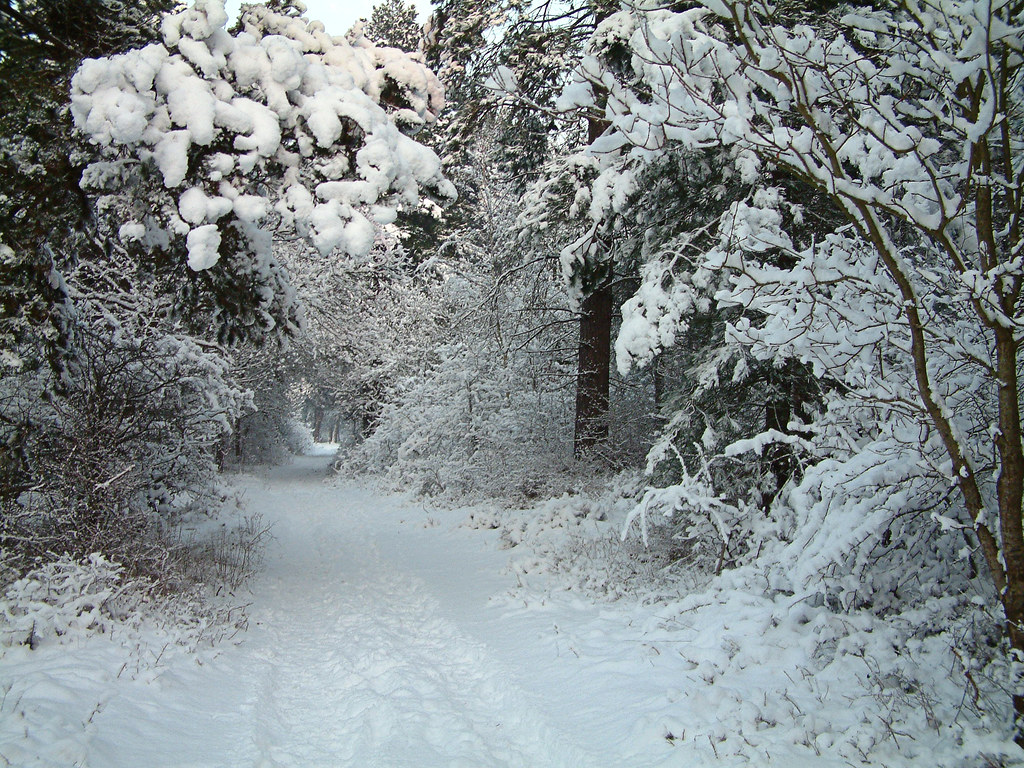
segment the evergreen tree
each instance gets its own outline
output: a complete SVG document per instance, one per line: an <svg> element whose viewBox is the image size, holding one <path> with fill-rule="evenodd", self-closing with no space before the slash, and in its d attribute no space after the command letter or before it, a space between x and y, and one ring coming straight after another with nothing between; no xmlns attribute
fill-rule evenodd
<svg viewBox="0 0 1024 768"><path fill-rule="evenodd" d="M446 157L453 165L472 153L471 143L482 129L494 137L495 145L489 154L496 166L495 172L510 179L522 194L547 170L544 165L554 160L555 177L566 169L557 162L599 136L605 125L598 119L579 120L576 115L564 115L555 108L558 95L569 80L571 70L603 18L615 8L614 3L574 2L557 6L546 3L535 6L514 2L470 4L451 1L436 5L428 50L452 96L450 116L442 115L442 144ZM608 435L612 322L616 303L612 288L618 276L607 256L581 261L571 278L579 309L580 338L577 350L576 453L579 457L606 443ZM541 183L547 194L559 190L569 197L553 204L560 210L568 209L577 190L564 185L565 177ZM471 202L479 191L469 188L463 196L458 214L471 226ZM534 244L551 255L550 231ZM595 248L606 241L610 229L588 243Z"/></svg>
<svg viewBox="0 0 1024 768"><path fill-rule="evenodd" d="M173 0L152 0L128 4L111 0L0 0L0 244L7 245L0 262L0 358L6 352L6 363L0 363L0 375L17 359L19 367L38 365L45 355L57 368L68 351L67 328L60 309L65 299L57 272L69 266L79 252L96 248L89 236L91 218L88 203L79 186L81 167L71 156L71 123L68 110L70 76L83 58L113 53L154 40L159 13L173 5Z"/></svg>
<svg viewBox="0 0 1024 768"><path fill-rule="evenodd" d="M402 0L384 0L373 7L369 21L364 26L363 31L367 38L380 46L392 47L409 52L418 50L422 40L422 30L417 21L417 11L415 6Z"/></svg>
<svg viewBox="0 0 1024 768"><path fill-rule="evenodd" d="M715 296L720 305L744 311L727 332L756 357L782 368L794 360L812 367L817 378L837 382L803 436L772 428L724 448L724 460L762 451L770 443L800 444L816 461L785 497L794 520L785 554L794 589L839 590L834 574L864 590L866 572L885 559L890 569L915 568L910 541L928 540L938 564L957 559L937 546L936 518L965 532L987 563L991 597L999 600L1005 617L1018 743L1024 744L1024 693L1016 667L1024 652L1024 454L1020 419L1024 366L1020 337L1024 267L1019 253L1024 204L1021 192L1021 80L1024 11L1019 4L888 2L789 27L793 8L755 0L724 0L681 12L625 10L615 20L628 36L638 70L626 79L600 67L582 66L575 101L595 109L606 93L611 145L635 145L651 156L674 146L692 149L720 146L752 193L733 202L717 223L715 242L696 251L697 263L710 274L728 274L728 285ZM679 296L662 302L665 275L653 272L632 309L634 353L661 341L680 311ZM801 198L784 179L813 189L844 224L825 227L824 236L806 237ZM716 510L722 499L688 482L662 497L667 511Z"/></svg>
<svg viewBox="0 0 1024 768"><path fill-rule="evenodd" d="M71 307L63 274L81 260L106 256L96 239L89 204L80 187L82 165L74 158L68 107L71 75L83 58L116 52L154 40L160 11L173 5L172 0L158 0L129 4L107 0L1 0L0 5L0 387L32 375L33 397L52 397L70 390L69 368L76 354ZM24 410L5 407L0 412L0 497L16 496L32 476L28 446L37 427Z"/></svg>
<svg viewBox="0 0 1024 768"><path fill-rule="evenodd" d="M373 221L391 221L396 208L416 206L424 189L443 197L451 193L435 155L408 136L434 120L444 101L440 84L420 62L397 50L376 48L362 37L350 41L327 35L318 23L262 5L245 6L234 37L223 28L228 18L217 2L198 0L193 9L167 17L162 26L164 44L85 64L73 80L75 122L95 147L86 185L102 204L107 232L138 256L139 263L181 296L181 317L213 324L223 342L296 331L300 321L294 294L272 248L272 231L282 225L306 237L324 259L337 249L352 254L369 252L373 241ZM361 85L341 89L335 82ZM136 70L154 75L136 79Z"/></svg>

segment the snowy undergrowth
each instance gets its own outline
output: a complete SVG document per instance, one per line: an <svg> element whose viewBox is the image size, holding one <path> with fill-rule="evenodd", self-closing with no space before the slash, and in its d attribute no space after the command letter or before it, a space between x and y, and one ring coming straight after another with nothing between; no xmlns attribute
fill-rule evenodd
<svg viewBox="0 0 1024 768"><path fill-rule="evenodd" d="M981 594L935 594L881 611L864 608L841 610L818 595L780 588L777 563L769 551L748 565L719 573L694 568L667 528L653 527L647 548L633 531L622 539L623 525L634 505L627 482L615 491L587 496L563 496L527 509L475 509L464 525L499 530L506 545L523 551L511 561L520 586L509 603L542 605L554 612L593 598L605 603L614 618L592 632L595 649L600 637L632 627L632 642L659 656L668 655L677 693L652 705L638 738L662 738L689 754L693 750L720 765L773 764L772 759L803 757L808 765L1004 766L1024 763L1024 754L1011 740L1009 701L1002 681L1009 679L1002 652L997 613ZM588 656L586 635L573 639L573 653Z"/></svg>
<svg viewBox="0 0 1024 768"><path fill-rule="evenodd" d="M385 406L373 434L343 457L344 474L370 472L378 479L382 489L409 491L453 504L499 498L524 500L544 498L566 487L581 489L594 479L589 467L579 467L566 458L572 430L564 391L540 392L524 370L494 360L476 351L459 345L442 350L442 362L430 370L402 381L394 402Z"/></svg>
<svg viewBox="0 0 1024 768"><path fill-rule="evenodd" d="M202 665L211 661L220 645L245 627L245 614L239 606L215 605L194 596L169 601L158 597L144 584L125 585L114 577L92 583L96 590L70 591L64 604L36 603L26 608L20 601L46 587L37 581L19 586L21 593L4 595L4 616L15 615L16 632L5 626L5 637L23 641L0 648L0 753L3 765L44 766L86 765L94 717L127 688L151 685L171 662ZM116 599L116 605L99 603L108 589ZM26 634L35 639L33 647L24 642ZM79 575L90 570L89 566L78 570Z"/></svg>
<svg viewBox="0 0 1024 768"><path fill-rule="evenodd" d="M200 665L217 653L218 646L242 632L247 625L246 608L232 592L257 568L266 530L257 516L248 516L234 527L214 521L180 544L176 583L129 575L124 566L96 553L80 560L65 555L44 561L17 579L13 570L4 569L8 577L0 595L0 765L85 765L92 720L125 685L150 683L170 660L190 657Z"/></svg>
<svg viewBox="0 0 1024 768"><path fill-rule="evenodd" d="M146 578L129 578L122 566L96 552L79 562L66 555L40 565L24 576L7 585L0 596L0 657L18 647L26 647L33 651L78 645L100 635L134 649L155 631L166 642L193 649L205 643L211 644L237 630L239 621L245 621L239 607L212 600L197 587L182 593L168 594L157 581Z"/></svg>
<svg viewBox="0 0 1024 768"><path fill-rule="evenodd" d="M920 609L881 619L866 611L836 613L794 595L768 593L756 588L763 575L756 569L745 569L718 577L708 589L665 604L651 638L674 639L677 651L688 667L686 707L666 729L682 742L706 740L716 755L765 760L779 744L802 746L807 755L858 765L1000 765L1004 756L1020 754L1011 742L1001 694L996 683L1004 670L964 669L963 661L976 653L976 644L996 635L994 624L955 598L937 599Z"/></svg>

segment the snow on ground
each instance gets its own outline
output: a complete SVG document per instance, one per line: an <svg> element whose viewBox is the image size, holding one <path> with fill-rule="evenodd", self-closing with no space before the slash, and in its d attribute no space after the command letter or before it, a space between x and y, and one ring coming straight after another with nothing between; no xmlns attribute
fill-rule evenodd
<svg viewBox="0 0 1024 768"><path fill-rule="evenodd" d="M850 696L835 707L827 689L850 682L829 677L807 680L809 660L780 630L765 623L773 609L758 604L744 614L741 596L687 624L708 605L644 605L637 600L602 603L572 591L536 587L521 581L522 568L508 566L523 553L503 547L500 531L464 525L469 513L486 520L480 510L437 510L350 484L325 483L329 450L259 476L239 478L250 509L274 524L265 570L250 584L249 631L212 648L184 648L165 632L79 636L32 651L23 645L5 649L0 664L0 753L8 766L199 767L506 768L778 765L793 768L852 764L832 745L852 733L852 748L878 752L860 721L873 716L870 697ZM886 752L885 765L935 765L937 736L925 751ZM790 625L807 618L787 607Z"/></svg>

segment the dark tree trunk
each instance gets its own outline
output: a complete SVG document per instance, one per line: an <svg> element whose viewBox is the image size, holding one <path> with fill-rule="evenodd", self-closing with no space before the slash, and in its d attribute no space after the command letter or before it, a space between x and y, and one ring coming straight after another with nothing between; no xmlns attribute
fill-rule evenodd
<svg viewBox="0 0 1024 768"><path fill-rule="evenodd" d="M582 301L580 320L580 338L578 351L577 388L574 430L574 458L579 459L607 442L609 435L608 413L609 403L609 372L611 360L611 331L613 308L613 299L609 276L600 282ZM588 118L588 142L593 143L610 125L605 121L594 118Z"/></svg>
<svg viewBox="0 0 1024 768"><path fill-rule="evenodd" d="M654 393L654 412L656 421L661 419L667 393L667 384L665 372L665 360L663 354L658 354L652 362L651 369L653 377Z"/></svg>
<svg viewBox="0 0 1024 768"><path fill-rule="evenodd" d="M312 429L314 442L318 443L322 442L322 430L324 418L324 411L321 407L317 406L314 408Z"/></svg>
<svg viewBox="0 0 1024 768"><path fill-rule="evenodd" d="M792 476L794 469L790 447L784 444L772 443L765 447L764 455L769 470L774 480L774 488L766 489L762 494L762 509L767 513L779 492ZM788 426L791 414L791 404L788 400L780 399L770 400L766 403L765 430L775 430L784 434L789 434Z"/></svg>
<svg viewBox="0 0 1024 768"><path fill-rule="evenodd" d="M765 405L765 430L774 430L784 434L803 434L789 427L793 415L802 415L805 407L809 400L809 395L800 378L807 374L795 361L790 360L782 369L769 376L774 382L773 391ZM767 513L784 486L793 478L799 466L791 446L778 443L772 443L765 447L764 458L774 481L774 487L766 490L762 493L762 509Z"/></svg>
<svg viewBox="0 0 1024 768"><path fill-rule="evenodd" d="M578 459L607 442L609 435L608 413L609 403L609 376L611 357L611 332L613 309L613 298L610 284L606 281L583 300L580 319L580 340L578 354L578 369L574 443L574 456Z"/></svg>

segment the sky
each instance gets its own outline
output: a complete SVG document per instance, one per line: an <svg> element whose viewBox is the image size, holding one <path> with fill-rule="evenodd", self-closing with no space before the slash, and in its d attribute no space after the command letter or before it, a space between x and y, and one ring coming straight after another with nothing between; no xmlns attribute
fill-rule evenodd
<svg viewBox="0 0 1024 768"><path fill-rule="evenodd" d="M357 19L370 16L375 0L303 0L308 8L307 17L324 22L327 33L334 35L344 34ZM430 7L430 0L414 0L414 4L419 11L419 18L421 22L426 20ZM231 19L237 15L241 0L228 0L226 6Z"/></svg>

